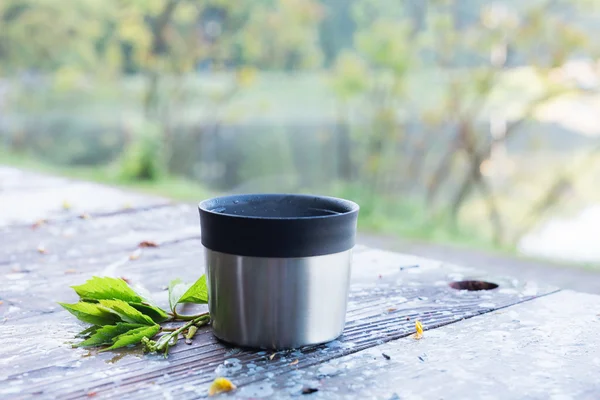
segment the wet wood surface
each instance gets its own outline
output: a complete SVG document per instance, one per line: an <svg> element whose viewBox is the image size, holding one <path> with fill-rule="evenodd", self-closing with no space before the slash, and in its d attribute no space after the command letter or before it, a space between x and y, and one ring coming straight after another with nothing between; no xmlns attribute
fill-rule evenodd
<svg viewBox="0 0 600 400"><path fill-rule="evenodd" d="M351 290L346 328L340 339L328 344L275 353L230 347L216 340L208 327L200 330L191 345L180 344L173 348L168 359L155 355L143 355L138 348L99 354L87 350L71 348L72 338L83 326L55 303L77 301L69 286L82 283L92 276L124 277L133 285L147 289L158 304L167 309L167 283L176 277L191 282L205 272L197 209L191 205L173 204L163 199L131 194L103 186L38 175L0 167L0 343L0 398L149 398L168 398L181 399L206 397L209 384L216 376L226 376L239 387L233 397L250 398L266 397L279 398L302 396L303 388L318 389L308 396L324 398L419 398L419 394L408 390L423 373L424 360L415 360L417 374L410 367L382 356L382 347L415 342L446 349L451 357L456 340L440 334L451 326L464 326L468 319L481 320L483 314L504 313L520 303L525 309L539 297L559 295L557 288L540 286L437 261L372 249L358 245L355 250ZM487 281L499 285L493 290L470 291L453 289L449 283L465 280ZM418 341L412 338L416 319L420 320L426 330L424 338ZM153 241L158 247L139 248L142 241ZM395 372L395 378L382 381L377 376ZM456 378L449 374L438 378L450 384ZM455 360L462 360L458 348Z"/></svg>

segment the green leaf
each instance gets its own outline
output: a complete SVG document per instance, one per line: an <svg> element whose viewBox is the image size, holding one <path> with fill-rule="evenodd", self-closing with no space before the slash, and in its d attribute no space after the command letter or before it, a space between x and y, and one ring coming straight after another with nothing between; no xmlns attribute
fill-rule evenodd
<svg viewBox="0 0 600 400"><path fill-rule="evenodd" d="M165 317L167 316L166 312L159 307L153 302L151 298L151 294L148 290L141 286L137 286L133 287L133 289L143 300L140 304L147 305L153 307L158 311L165 315ZM128 302L132 305L133 305L133 302ZM134 303L137 304L139 303Z"/></svg>
<svg viewBox="0 0 600 400"><path fill-rule="evenodd" d="M110 277L94 277L81 285L72 287L83 300L121 300L126 302L139 311L149 316L156 322L162 322L169 318L166 312L153 304L149 298L149 294L140 287L135 290L128 285L124 280Z"/></svg>
<svg viewBox="0 0 600 400"><path fill-rule="evenodd" d="M171 310L174 311L177 304L182 303L187 303L206 304L208 301L208 293L206 280L206 276L202 275L193 285L183 283L180 279L176 279L170 282L169 287L169 302Z"/></svg>
<svg viewBox="0 0 600 400"><path fill-rule="evenodd" d="M91 337L86 340L75 345L74 347L83 347L96 346L108 344L112 344L114 338L125 333L130 331L141 327L145 328L145 325L124 323L118 323L115 325L109 325L102 327L95 332Z"/></svg>
<svg viewBox="0 0 600 400"><path fill-rule="evenodd" d="M158 323L166 321L169 317L164 310L156 306L148 304L141 304L133 303L129 302L128 304L142 313L150 317L154 322Z"/></svg>
<svg viewBox="0 0 600 400"><path fill-rule="evenodd" d="M93 277L80 286L71 286L81 298L97 300L110 299L118 299L127 302L141 303L145 300L139 295L123 280L118 278L104 277Z"/></svg>
<svg viewBox="0 0 600 400"><path fill-rule="evenodd" d="M186 284L181 281L178 277L177 279L173 280L169 283L168 290L169 303L171 311L175 311L175 308L179 301L179 300L183 295L191 286L190 284Z"/></svg>
<svg viewBox="0 0 600 400"><path fill-rule="evenodd" d="M103 326L104 325L111 325L117 322L121 322L119 316L113 313L96 303L79 302L74 304L58 303L60 305L80 320L95 325Z"/></svg>
<svg viewBox="0 0 600 400"><path fill-rule="evenodd" d="M207 276L203 275L178 299L177 303L185 303L208 304L208 291L207 286L206 277Z"/></svg>
<svg viewBox="0 0 600 400"><path fill-rule="evenodd" d="M160 326L157 324L150 326L143 326L129 331L113 338L113 344L109 347L99 351L104 351L111 350L126 346L140 343L144 337L149 339L156 335L160 330Z"/></svg>
<svg viewBox="0 0 600 400"><path fill-rule="evenodd" d="M99 300L100 305L119 316L122 321L129 323L147 325L155 325L154 321L148 316L143 314L135 308L130 305L124 301L120 300Z"/></svg>
<svg viewBox="0 0 600 400"><path fill-rule="evenodd" d="M88 328L78 333L75 337L78 338L86 338L94 334L100 327L95 325L93 325Z"/></svg>

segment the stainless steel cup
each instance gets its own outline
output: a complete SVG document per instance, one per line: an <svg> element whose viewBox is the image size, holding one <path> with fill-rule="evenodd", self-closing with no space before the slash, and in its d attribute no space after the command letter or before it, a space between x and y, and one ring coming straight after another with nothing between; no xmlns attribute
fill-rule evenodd
<svg viewBox="0 0 600 400"><path fill-rule="evenodd" d="M262 194L229 196L206 200L199 205L203 244L206 249L206 258L209 295L209 308L212 318L213 332L220 339L239 346L275 349L292 348L331 341L342 333L344 326L351 266L351 254L355 238L358 205L350 201L328 197L303 195Z"/></svg>

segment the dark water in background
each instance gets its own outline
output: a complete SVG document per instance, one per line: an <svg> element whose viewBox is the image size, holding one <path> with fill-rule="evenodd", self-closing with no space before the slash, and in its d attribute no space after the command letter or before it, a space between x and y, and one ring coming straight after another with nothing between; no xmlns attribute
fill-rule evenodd
<svg viewBox="0 0 600 400"><path fill-rule="evenodd" d="M171 173L191 178L219 191L245 192L252 191L309 189L325 186L338 181L351 181L357 179L368 163L366 149L370 131L370 126L347 126L335 123L295 124L261 124L174 126L168 128L169 149L168 168ZM0 142L10 149L27 152L43 160L62 165L103 165L117 160L127 142L133 136L120 123L74 115L61 115L49 118L31 118L20 124L0 123ZM568 151L588 146L598 140L580 135L555 124L533 122L522 126L507 144L507 150L512 153L543 150ZM422 177L407 179L407 164L415 152L415 142L423 130L416 121L404 127L403 141L392 144L395 148L385 148L387 159L381 168L389 181L400 183L389 187L400 188L403 181L410 186L422 186ZM437 133L424 167L436 164L454 133L450 127ZM481 125L482 132L487 132L487 126Z"/></svg>

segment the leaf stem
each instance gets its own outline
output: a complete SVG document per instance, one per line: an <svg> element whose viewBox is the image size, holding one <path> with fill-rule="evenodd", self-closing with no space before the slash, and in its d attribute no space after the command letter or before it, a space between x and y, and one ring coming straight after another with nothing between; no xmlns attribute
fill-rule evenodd
<svg viewBox="0 0 600 400"><path fill-rule="evenodd" d="M199 326L204 325L208 323L210 319L209 313L205 313L200 315L196 316L188 322L170 333L160 337L160 338L157 342L156 351L160 351L164 349L168 350L168 346L172 339L178 337L178 335L187 329L194 325Z"/></svg>
<svg viewBox="0 0 600 400"><path fill-rule="evenodd" d="M173 320L188 321L193 320L200 317L209 316L209 312L204 313L196 315L183 315L177 314L174 310L174 312L168 314L171 315Z"/></svg>

